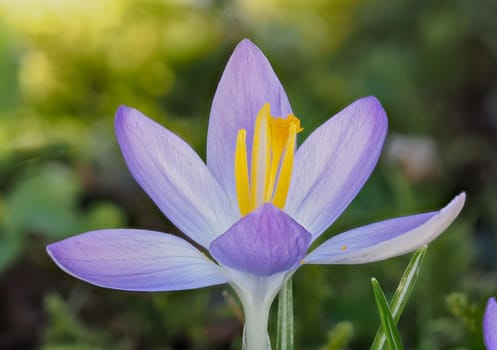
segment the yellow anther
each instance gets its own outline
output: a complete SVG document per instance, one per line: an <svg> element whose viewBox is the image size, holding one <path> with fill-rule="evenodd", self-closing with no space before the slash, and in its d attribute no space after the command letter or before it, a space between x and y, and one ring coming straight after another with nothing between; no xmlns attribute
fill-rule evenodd
<svg viewBox="0 0 497 350"><path fill-rule="evenodd" d="M269 174L268 182L266 186L265 198L265 202L270 202L275 194L275 184L283 153L287 147L290 139L292 139L295 143L295 134L303 130L300 126L300 120L292 114L291 114L284 118L278 118L272 117L270 121L271 152L271 164ZM281 206L274 204L280 207L284 207L284 200ZM286 198L286 193L284 197Z"/></svg>
<svg viewBox="0 0 497 350"><path fill-rule="evenodd" d="M290 130L285 149L285 151L281 165L278 179L278 183L276 189L273 200L274 205L280 208L284 207L288 193L290 185L292 172L293 168L294 156L296 144L296 125L291 125Z"/></svg>
<svg viewBox="0 0 497 350"><path fill-rule="evenodd" d="M249 176L246 140L246 131L243 129L238 132L235 154L235 171L236 191L241 215L246 215L264 203L269 202L280 208L284 208L290 185L293 167L297 133L303 130L300 125L300 120L292 114L283 119L271 116L269 104L266 103L259 112L256 118L253 137L250 172Z"/></svg>
<svg viewBox="0 0 497 350"><path fill-rule="evenodd" d="M345 245L342 245L340 249L342 250L340 251L345 251L349 248Z"/></svg>
<svg viewBox="0 0 497 350"><path fill-rule="evenodd" d="M235 167L236 190L238 201L240 211L243 216L249 213L251 209L250 196L250 189L249 180L247 159L246 138L246 129L241 129L237 136L237 140L235 154Z"/></svg>
<svg viewBox="0 0 497 350"><path fill-rule="evenodd" d="M271 116L270 113L270 106L266 103L259 112L255 124L252 151L251 174L252 206L253 206L252 210L262 204L264 199L264 190L266 185L267 175L269 171L270 147L270 139L269 120Z"/></svg>

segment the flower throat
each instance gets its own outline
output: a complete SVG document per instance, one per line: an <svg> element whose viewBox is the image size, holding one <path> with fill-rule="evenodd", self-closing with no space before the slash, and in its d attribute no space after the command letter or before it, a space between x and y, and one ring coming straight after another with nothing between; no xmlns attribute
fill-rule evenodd
<svg viewBox="0 0 497 350"><path fill-rule="evenodd" d="M272 116L270 112L270 105L266 102L259 112L256 118L254 130L250 168L248 161L246 137L246 130L242 129L238 132L236 144L234 169L238 204L241 214L246 215L264 203L271 203L280 209L284 207L289 190L296 146L296 134L303 130L300 125L300 121L295 115L289 114L285 119Z"/></svg>

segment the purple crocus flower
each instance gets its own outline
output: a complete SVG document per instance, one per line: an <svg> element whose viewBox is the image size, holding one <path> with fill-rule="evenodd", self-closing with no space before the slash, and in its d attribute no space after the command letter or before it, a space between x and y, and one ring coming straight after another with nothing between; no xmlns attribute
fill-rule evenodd
<svg viewBox="0 0 497 350"><path fill-rule="evenodd" d="M351 104L317 129L297 149L296 136L302 130L299 119L294 115L284 90L264 54L250 40L243 40L235 49L222 76L212 104L208 134L206 163L180 138L134 109L123 106L117 110L115 123L117 138L126 162L135 179L169 219L190 238L198 244L207 255L186 241L170 234L134 229L113 229L89 232L49 245L47 251L57 265L69 274L93 284L107 288L136 291L165 291L190 289L225 283L230 283L239 296L245 313L244 348L251 350L270 349L267 327L270 305L285 281L303 264L359 264L381 260L410 252L428 243L444 231L460 212L465 200L465 193L460 194L441 210L387 220L354 229L333 237L309 253L309 247L339 216L356 195L370 175L377 162L387 131L387 116L376 97L363 98Z"/></svg>
<svg viewBox="0 0 497 350"><path fill-rule="evenodd" d="M497 303L496 299L492 297L488 300L485 311L483 321L483 330L484 342L487 350L497 350Z"/></svg>

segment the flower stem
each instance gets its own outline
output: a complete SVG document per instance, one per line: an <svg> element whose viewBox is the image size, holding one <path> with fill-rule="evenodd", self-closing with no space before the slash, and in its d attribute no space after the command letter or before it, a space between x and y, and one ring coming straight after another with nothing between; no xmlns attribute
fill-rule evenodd
<svg viewBox="0 0 497 350"><path fill-rule="evenodd" d="M254 300L244 303L245 323L243 334L243 350L271 350L271 346L269 336L267 331L270 305L271 303L263 299L260 303L256 302L259 300Z"/></svg>

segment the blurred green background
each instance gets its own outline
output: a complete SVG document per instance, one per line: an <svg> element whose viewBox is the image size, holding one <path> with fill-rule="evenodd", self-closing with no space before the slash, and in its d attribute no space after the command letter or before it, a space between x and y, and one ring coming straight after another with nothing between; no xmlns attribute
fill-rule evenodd
<svg viewBox="0 0 497 350"><path fill-rule="evenodd" d="M114 137L113 114L120 103L135 107L185 138L203 157L210 103L223 68L236 43L246 36L255 42L271 60L305 129L300 141L322 122L359 97L376 94L389 114L390 131L379 165L359 196L325 236L380 219L439 208L460 191L467 190L468 200L461 217L429 249L416 290L399 325L407 349L483 349L480 327L482 309L487 297L497 293L497 28L497 2L490 0L419 1L275 0L186 0L178 1L144 0L0 0L0 349L240 349L241 326L228 286L173 293L126 293L97 288L66 275L49 260L44 245L88 230L127 226L177 232L129 176ZM364 266L306 266L295 275L296 349L367 349L379 324L369 279L375 275L391 296L410 257L403 257Z"/></svg>

